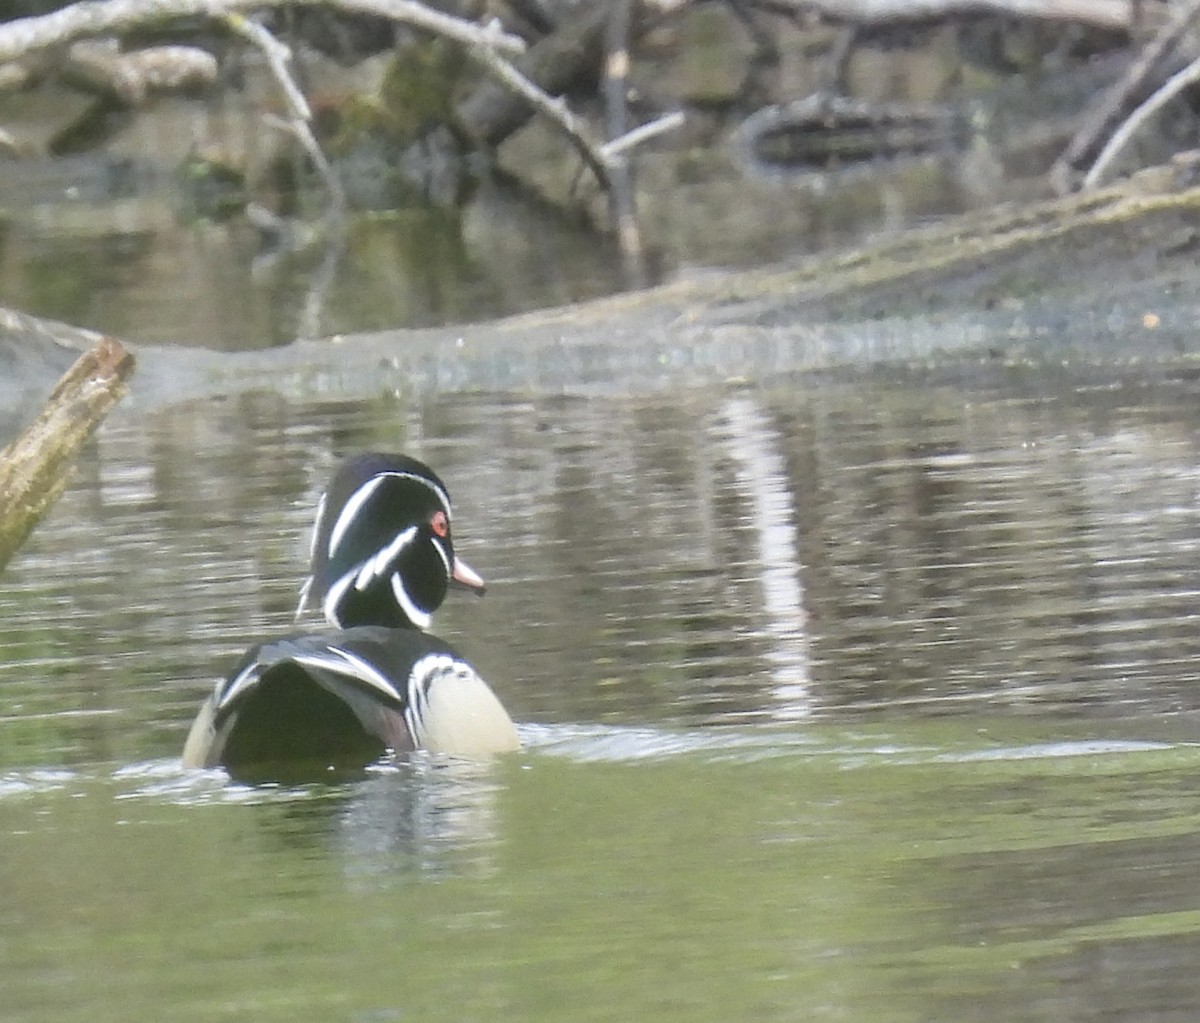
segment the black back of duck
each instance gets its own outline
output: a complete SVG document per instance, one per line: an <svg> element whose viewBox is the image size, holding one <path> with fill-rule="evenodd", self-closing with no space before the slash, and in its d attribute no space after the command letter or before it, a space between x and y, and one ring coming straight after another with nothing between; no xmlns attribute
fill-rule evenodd
<svg viewBox="0 0 1200 1023"><path fill-rule="evenodd" d="M469 755L517 748L516 730L489 687L449 644L433 636L410 629L362 626L343 630L289 637L252 648L229 677L217 685L194 725L183 754L188 766L224 766L236 779L261 780L277 775L301 777L336 769L361 769L388 753L420 748Z"/></svg>

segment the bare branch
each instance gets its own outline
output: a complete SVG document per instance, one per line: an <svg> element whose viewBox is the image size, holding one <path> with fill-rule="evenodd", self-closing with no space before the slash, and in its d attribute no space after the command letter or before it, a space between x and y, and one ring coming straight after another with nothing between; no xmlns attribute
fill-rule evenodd
<svg viewBox="0 0 1200 1023"><path fill-rule="evenodd" d="M837 22L874 25L890 22L931 20L952 15L995 14L1013 17L1075 22L1110 29L1129 29L1136 23L1138 0L770 0L771 8L791 10L797 14L816 13Z"/></svg>
<svg viewBox="0 0 1200 1023"><path fill-rule="evenodd" d="M230 29L259 48L263 52L273 76L284 94L290 114L288 119L270 118L268 122L285 130L300 142L329 191L331 199L331 212L338 217L345 211L345 194L340 181L312 132L311 125L312 112L309 104L291 75L288 66L292 55L290 49L260 24L238 14L231 14L222 20Z"/></svg>
<svg viewBox="0 0 1200 1023"><path fill-rule="evenodd" d="M1143 49L1118 83L1107 91L1102 101L1077 132L1051 172L1051 177L1059 183L1060 191L1068 191L1073 170L1085 163L1100 147L1103 137L1114 128L1134 96L1144 90L1150 77L1159 73L1164 61L1176 48L1200 13L1200 0L1189 0Z"/></svg>
<svg viewBox="0 0 1200 1023"><path fill-rule="evenodd" d="M611 8L606 29L606 55L603 78L603 92L606 115L606 135L611 140L628 134L628 75L630 67L629 39L633 18L633 0L615 0ZM609 169L609 203L627 284L634 287L643 287L647 284L640 227L638 220L633 174L630 165L620 158L608 158L602 146L598 153Z"/></svg>
<svg viewBox="0 0 1200 1023"><path fill-rule="evenodd" d="M78 41L70 46L58 65L59 74L73 85L101 95L109 95L130 106L142 104L152 93L214 84L218 78L219 70L216 58L206 50L190 46L154 46L122 52L115 39Z"/></svg>
<svg viewBox="0 0 1200 1023"><path fill-rule="evenodd" d="M311 108L303 94L292 78L288 66L292 57L290 48L259 23L238 14L231 14L223 19L224 24L234 32L260 49L266 59L273 76L283 92L292 116L307 122L312 118Z"/></svg>
<svg viewBox="0 0 1200 1023"><path fill-rule="evenodd" d="M469 46L487 46L500 51L517 54L525 50L525 42L519 37L506 33L498 20L493 19L481 26L443 13L411 0L324 0L328 5L348 10L374 14L413 25L457 41ZM281 5L289 0L274 0Z"/></svg>
<svg viewBox="0 0 1200 1023"><path fill-rule="evenodd" d="M605 190L611 188L611 170L622 162L629 150L647 140L681 125L685 119L681 112L671 113L639 127L608 143L600 143L593 139L584 121L571 111L562 97L552 97L508 61L487 47L478 47L469 51L499 82L527 101L536 111L549 119L570 141Z"/></svg>
<svg viewBox="0 0 1200 1023"><path fill-rule="evenodd" d="M478 61L503 85L527 101L534 109L547 117L571 142L605 189L609 187L609 165L600 153L598 145L590 138L584 122L571 111L561 97L553 98L489 46L477 46L470 50L471 55Z"/></svg>
<svg viewBox="0 0 1200 1023"><path fill-rule="evenodd" d="M1085 189L1096 186L1111 163L1121 152L1144 123L1168 102L1189 86L1200 80L1200 58L1175 74L1131 114L1110 139L1085 177L1083 183Z"/></svg>
<svg viewBox="0 0 1200 1023"><path fill-rule="evenodd" d="M36 50L65 44L85 37L118 33L131 28L159 21L198 16L220 20L230 15L290 6L295 0L83 0L45 15L16 19L0 25L0 62L11 60ZM472 46L485 46L516 53L525 50L521 38L505 33L494 21L482 26L435 11L411 0L323 0L326 6L343 10L375 14L417 26Z"/></svg>
<svg viewBox="0 0 1200 1023"><path fill-rule="evenodd" d="M603 144L599 151L601 156L606 162L610 162L622 156L631 149L658 136L682 127L685 122L685 114L681 111L672 111L629 131L617 138Z"/></svg>
<svg viewBox="0 0 1200 1023"><path fill-rule="evenodd" d="M115 339L104 337L78 359L56 385L38 417L18 438L0 452L0 569L4 566L66 486L71 459L126 391L126 381L134 369L134 359Z"/></svg>

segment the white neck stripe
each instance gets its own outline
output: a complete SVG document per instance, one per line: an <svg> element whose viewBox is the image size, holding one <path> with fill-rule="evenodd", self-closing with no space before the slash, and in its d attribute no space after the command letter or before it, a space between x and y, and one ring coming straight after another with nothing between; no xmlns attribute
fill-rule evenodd
<svg viewBox="0 0 1200 1023"><path fill-rule="evenodd" d="M322 610L327 621L336 628L342 627L338 610L338 606L341 602L346 592L355 581L357 569L353 568L337 580L328 590L322 605Z"/></svg>
<svg viewBox="0 0 1200 1023"><path fill-rule="evenodd" d="M403 581L399 573L394 573L391 578L393 593L401 609L415 627L423 631L428 630L432 621L432 614L421 609L417 606L405 589Z"/></svg>

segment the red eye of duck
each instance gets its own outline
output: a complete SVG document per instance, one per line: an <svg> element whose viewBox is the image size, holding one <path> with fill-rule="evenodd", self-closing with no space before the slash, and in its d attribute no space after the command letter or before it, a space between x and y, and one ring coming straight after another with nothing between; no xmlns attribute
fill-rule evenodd
<svg viewBox="0 0 1200 1023"><path fill-rule="evenodd" d="M434 533L440 537L446 537L448 533L448 521L445 512L438 510L433 516L430 521L430 525Z"/></svg>

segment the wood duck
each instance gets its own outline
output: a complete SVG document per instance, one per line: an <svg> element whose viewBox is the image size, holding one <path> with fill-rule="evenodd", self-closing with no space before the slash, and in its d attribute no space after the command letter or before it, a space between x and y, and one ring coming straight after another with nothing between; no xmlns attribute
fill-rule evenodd
<svg viewBox="0 0 1200 1023"><path fill-rule="evenodd" d="M518 748L517 732L501 703L475 670L450 645L424 631L452 584L482 594L484 581L453 552L450 498L439 476L418 460L397 454L371 453L350 458L340 467L319 504L313 534L310 575L301 590L298 618L310 603L321 608L332 629L263 643L251 649L202 705L184 746L184 766L225 768L236 777L268 777L282 766L362 768L388 753L421 749L469 756L487 755Z"/></svg>

